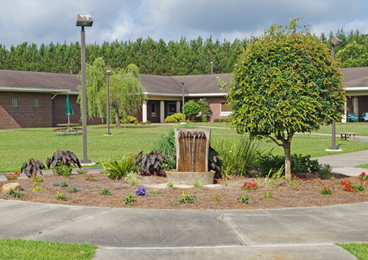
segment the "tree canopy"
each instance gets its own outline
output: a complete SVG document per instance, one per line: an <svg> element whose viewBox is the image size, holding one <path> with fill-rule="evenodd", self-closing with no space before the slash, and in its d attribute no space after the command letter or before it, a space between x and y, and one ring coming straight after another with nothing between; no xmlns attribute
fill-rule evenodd
<svg viewBox="0 0 368 260"><path fill-rule="evenodd" d="M285 157L285 171L287 179L291 177L290 158L290 147L293 136L296 132L306 133L319 129L321 124L330 124L334 121L339 121L344 111L345 99L341 73L337 63L332 59L330 49L320 40L316 36L312 35L307 27L300 31L297 22L300 18L290 19L289 25L284 27L277 25L273 25L261 36L253 42L247 45L247 49L240 55L233 71L231 85L228 86L228 102L232 107L231 122L239 133L249 133L255 136L271 138L277 145L284 147Z"/></svg>
<svg viewBox="0 0 368 260"><path fill-rule="evenodd" d="M137 66L132 63L125 68L117 68L113 70L113 75L109 77L109 94L110 106L115 112L115 117L116 127L120 127L120 116L126 116L135 114L141 106L146 97L143 93L143 89L139 80L139 70ZM106 71L110 69L105 64L104 60L100 57L95 60L92 65L86 65L86 83L87 105L87 114L89 118L96 117L101 117L107 114L107 78Z"/></svg>

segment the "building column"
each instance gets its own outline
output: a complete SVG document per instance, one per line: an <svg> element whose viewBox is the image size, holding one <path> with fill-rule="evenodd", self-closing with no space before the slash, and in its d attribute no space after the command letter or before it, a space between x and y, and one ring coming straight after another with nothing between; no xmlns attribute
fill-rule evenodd
<svg viewBox="0 0 368 260"><path fill-rule="evenodd" d="M345 103L344 114L342 116L342 120L341 121L342 123L346 123L347 121L347 100Z"/></svg>
<svg viewBox="0 0 368 260"><path fill-rule="evenodd" d="M353 107L355 116L357 117L357 121L359 121L359 102L358 97L354 97L354 103Z"/></svg>
<svg viewBox="0 0 368 260"><path fill-rule="evenodd" d="M180 113L181 112L180 109L180 101L177 101L176 104L176 113Z"/></svg>
<svg viewBox="0 0 368 260"><path fill-rule="evenodd" d="M163 123L164 123L165 117L165 112L164 108L165 109L164 105L164 101L162 99L160 102L160 122Z"/></svg>
<svg viewBox="0 0 368 260"><path fill-rule="evenodd" d="M143 101L142 110L142 122L147 122L147 101L145 101L147 100Z"/></svg>

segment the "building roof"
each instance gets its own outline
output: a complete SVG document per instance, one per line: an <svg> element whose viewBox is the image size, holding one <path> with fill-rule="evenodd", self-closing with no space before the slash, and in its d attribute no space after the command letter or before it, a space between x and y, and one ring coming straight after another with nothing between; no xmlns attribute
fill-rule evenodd
<svg viewBox="0 0 368 260"><path fill-rule="evenodd" d="M140 74L140 80L146 94L151 95L158 95L177 96L182 95L182 86L180 82L184 82L185 92L185 96L223 96L224 94L218 87L217 77L226 82L230 81L231 77L230 73L224 74L187 75L181 76L165 76ZM58 93L79 94L77 86L80 85L80 81L75 74L24 71L10 70L0 70L0 91L44 92L45 93ZM344 84L347 90L368 90L368 67L358 67L354 68L342 68L341 70L344 76Z"/></svg>
<svg viewBox="0 0 368 260"><path fill-rule="evenodd" d="M63 93L78 94L79 92L76 86L80 85L80 82L75 74L56 73L44 72L23 71L13 70L0 70L0 91L11 91L34 92L59 93Z"/></svg>

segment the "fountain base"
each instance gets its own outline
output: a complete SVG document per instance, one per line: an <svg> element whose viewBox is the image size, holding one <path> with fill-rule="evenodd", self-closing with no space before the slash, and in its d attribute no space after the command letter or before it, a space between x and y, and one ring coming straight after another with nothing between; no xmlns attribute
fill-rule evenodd
<svg viewBox="0 0 368 260"><path fill-rule="evenodd" d="M169 182L172 182L176 184L181 184L192 185L194 181L200 181L204 184L202 185L214 184L214 179L215 171L205 172L179 172L175 170L169 170L171 171L166 171L166 174Z"/></svg>

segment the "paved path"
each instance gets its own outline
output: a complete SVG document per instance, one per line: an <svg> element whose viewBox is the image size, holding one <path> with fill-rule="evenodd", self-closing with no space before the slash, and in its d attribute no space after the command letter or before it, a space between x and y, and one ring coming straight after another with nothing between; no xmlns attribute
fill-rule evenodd
<svg viewBox="0 0 368 260"><path fill-rule="evenodd" d="M356 259L351 255L333 243L339 242L368 242L368 225L363 225L363 220L368 218L368 203L318 207L259 210L158 210L85 207L34 203L10 200L0 200L0 239L13 238L80 243L92 243L99 246L95 259L173 259L238 259Z"/></svg>
<svg viewBox="0 0 368 260"><path fill-rule="evenodd" d="M335 173L344 174L350 176L356 176L360 175L364 171L368 171L368 169L358 168L353 167L362 164L368 164L368 150L363 151L332 155L315 158L312 159L318 159L319 164L330 164L333 168L332 172Z"/></svg>

